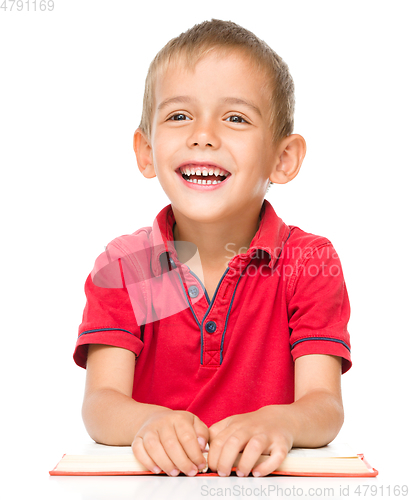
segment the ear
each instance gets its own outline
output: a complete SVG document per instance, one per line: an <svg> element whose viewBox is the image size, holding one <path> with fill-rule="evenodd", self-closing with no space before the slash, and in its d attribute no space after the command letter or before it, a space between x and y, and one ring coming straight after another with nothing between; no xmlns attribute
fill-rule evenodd
<svg viewBox="0 0 410 500"><path fill-rule="evenodd" d="M148 139L139 127L134 133L133 146L137 161L138 167L142 174L147 178L152 178L156 176L155 170L153 165L152 154L152 148Z"/></svg>
<svg viewBox="0 0 410 500"><path fill-rule="evenodd" d="M303 137L297 134L293 134L286 137L279 143L277 150L280 155L276 158L274 167L269 178L273 183L280 184L284 184L294 179L299 172L306 153L306 143Z"/></svg>

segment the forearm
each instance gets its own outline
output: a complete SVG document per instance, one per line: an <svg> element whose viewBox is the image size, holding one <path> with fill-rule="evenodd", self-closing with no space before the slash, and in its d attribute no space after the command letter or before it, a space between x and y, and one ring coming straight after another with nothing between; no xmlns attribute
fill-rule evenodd
<svg viewBox="0 0 410 500"><path fill-rule="evenodd" d="M112 389L101 389L93 392L85 397L82 409L83 420L88 433L96 442L108 445L127 446L131 445L135 435L140 428L150 415L161 410L166 410L167 408L161 406L139 403L128 396Z"/></svg>
<svg viewBox="0 0 410 500"><path fill-rule="evenodd" d="M310 393L304 396L290 405L276 405L264 407L274 412L275 418L279 418L289 434L293 447L300 447L313 448L323 446L329 443L336 437L342 426L344 418L343 406L340 398L335 397L334 394L324 391L319 390Z"/></svg>

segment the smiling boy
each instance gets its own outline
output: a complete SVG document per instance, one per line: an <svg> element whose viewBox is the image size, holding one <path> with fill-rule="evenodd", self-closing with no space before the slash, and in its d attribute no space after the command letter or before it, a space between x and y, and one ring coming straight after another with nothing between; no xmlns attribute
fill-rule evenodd
<svg viewBox="0 0 410 500"><path fill-rule="evenodd" d="M347 330L350 308L340 262L330 241L284 223L264 198L269 184L285 184L297 176L306 152L305 140L293 131L293 83L285 63L255 35L231 22L214 20L195 26L167 44L152 62L147 78L142 121L134 136L134 148L140 172L147 178L157 178L171 203L159 213L152 228L145 228L109 243L110 257L100 256L85 285L87 301L73 359L88 370L82 416L90 436L98 442L113 445L131 445L136 458L154 472L164 471L169 475L194 475L205 466L203 452L209 442L208 466L223 476L228 475L239 452L243 452L237 468L237 476L265 476L277 468L292 447L321 447L334 439L344 422L340 375L351 367L349 335ZM172 314L164 312L164 303L176 301L179 293L183 299ZM266 462L254 467L261 454L271 455ZM194 245L199 258L194 258L186 241Z"/></svg>

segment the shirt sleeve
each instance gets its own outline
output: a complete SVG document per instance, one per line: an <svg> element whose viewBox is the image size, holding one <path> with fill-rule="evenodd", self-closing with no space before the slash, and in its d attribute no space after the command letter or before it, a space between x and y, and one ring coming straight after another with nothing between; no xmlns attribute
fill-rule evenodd
<svg viewBox="0 0 410 500"><path fill-rule="evenodd" d="M288 308L291 351L294 360L301 356L311 354L324 354L342 357L342 373L348 371L352 365L350 353L350 338L347 327L350 316L350 305L340 260L332 244L327 240L327 242L307 250L303 256L295 264L295 268L288 285Z"/></svg>
<svg viewBox="0 0 410 500"><path fill-rule="evenodd" d="M94 273L90 273L85 283L86 304L83 314L82 322L79 327L77 340L73 357L76 364L85 369L89 344L101 344L124 348L133 352L137 358L143 347L141 336L141 328L137 323L127 289L124 284L120 274L113 286L103 286L102 281L91 277ZM118 260L117 268L120 273L120 265ZM116 269L113 262L112 268Z"/></svg>

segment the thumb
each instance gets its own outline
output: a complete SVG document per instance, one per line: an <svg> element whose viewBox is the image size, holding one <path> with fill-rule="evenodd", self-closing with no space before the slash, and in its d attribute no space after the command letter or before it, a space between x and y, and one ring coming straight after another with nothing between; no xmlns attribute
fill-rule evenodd
<svg viewBox="0 0 410 500"><path fill-rule="evenodd" d="M200 446L202 452L204 451L207 443L208 443L209 439L209 430L205 423L200 420L197 416L196 417L195 415L193 424L196 434L198 438L198 442Z"/></svg>

